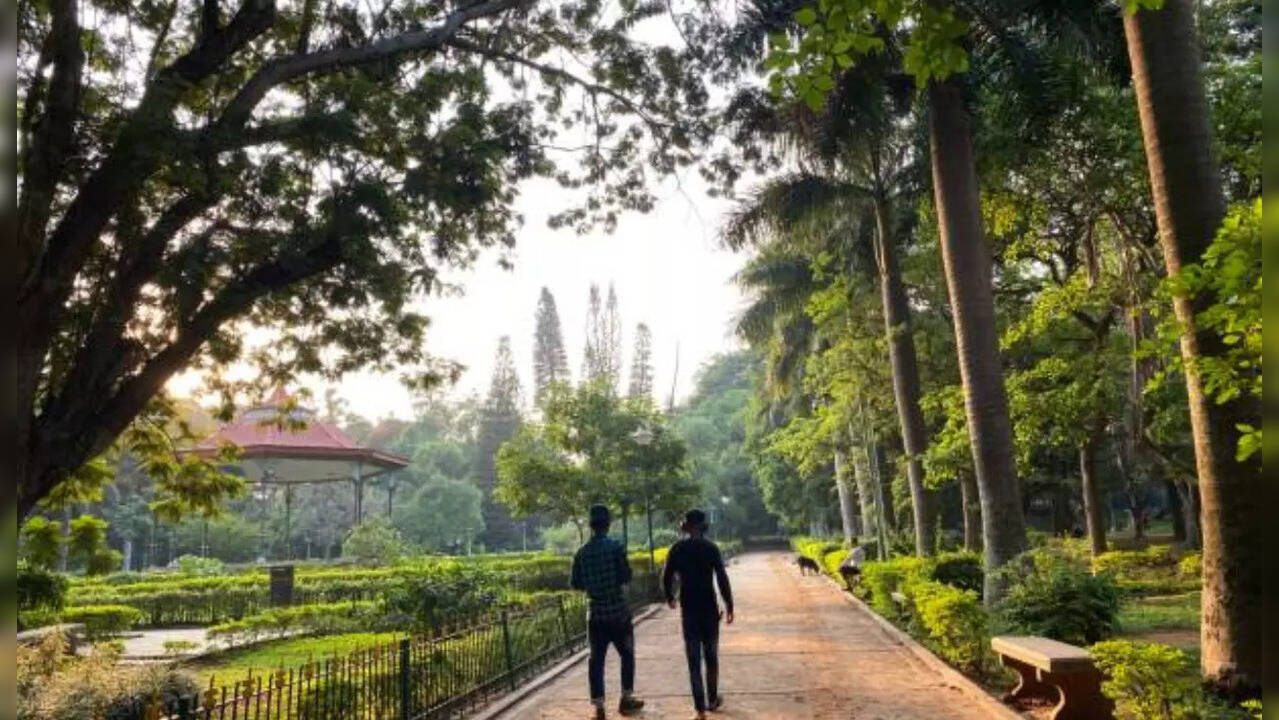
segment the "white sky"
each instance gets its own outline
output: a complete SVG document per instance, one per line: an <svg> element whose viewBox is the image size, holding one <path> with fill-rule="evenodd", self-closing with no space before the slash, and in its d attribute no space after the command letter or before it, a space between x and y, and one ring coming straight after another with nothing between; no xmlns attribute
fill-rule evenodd
<svg viewBox="0 0 1279 720"><path fill-rule="evenodd" d="M547 215L566 206L562 191L551 181L526 182L516 207L526 218L513 252L514 270L502 270L497 264L498 253L484 254L470 270L448 273L441 279L464 288L461 297L424 297L417 308L431 318L426 348L434 355L460 362L468 368L449 394L486 393L499 336L509 335L527 403L532 383L532 346L535 306L543 285L556 297L573 379L580 374L589 283L598 282L605 293L610 282L616 286L623 329L623 388L627 382L636 322L647 322L653 334L655 396L664 405L670 392L677 344L680 350L676 400L691 392L693 375L701 364L715 354L739 347L730 330L732 319L745 300L730 279L746 258L723 248L717 243L717 229L729 202L707 197L696 171L689 171L678 186L672 179L659 187L657 207L649 214L622 214L615 233L580 236L569 229L552 230L546 226ZM335 387L351 411L374 420L389 416L411 418L413 398L392 374L356 373ZM198 384L198 378L188 375L173 378L168 387L177 394L189 394ZM303 378L317 400L323 397L326 386L321 380Z"/></svg>
<svg viewBox="0 0 1279 720"><path fill-rule="evenodd" d="M487 392L498 338L509 334L526 401L531 393L534 313L541 287L547 286L556 299L572 374L576 381L581 369L589 284L596 281L606 293L609 281L616 286L623 329L623 385L628 379L635 324L646 321L653 333L655 394L663 403L670 391L677 342L680 356L676 397L683 398L690 390L697 367L714 354L738 347L729 326L744 299L730 279L746 258L719 247L715 236L726 203L708 198L694 176L685 180L683 194L673 181L661 187L658 204L650 214L623 214L614 233L579 236L567 229L553 230L546 226L546 216L564 206L556 184L543 182L526 188L517 205L527 220L513 252L514 270L498 268L495 254L482 257L470 271L447 275L444 280L464 286L463 297L430 298L419 306L433 320L427 336L428 351L468 366L453 392ZM411 399L394 377L363 374L351 377L338 389L352 411L375 419L391 413L403 418L411 417Z"/></svg>

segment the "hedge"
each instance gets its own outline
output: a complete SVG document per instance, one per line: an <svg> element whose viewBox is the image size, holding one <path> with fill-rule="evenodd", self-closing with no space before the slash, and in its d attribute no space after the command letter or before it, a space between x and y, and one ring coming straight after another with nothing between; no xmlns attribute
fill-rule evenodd
<svg viewBox="0 0 1279 720"><path fill-rule="evenodd" d="M142 613L135 608L123 605L95 605L65 608L58 616L59 622L72 623L84 623L85 633L90 640L101 640L117 635L140 624L144 618Z"/></svg>
<svg viewBox="0 0 1279 720"><path fill-rule="evenodd" d="M74 578L67 596L67 606L126 605L141 612L148 626L165 626L189 624L212 625L230 622L270 610L269 576L264 568L254 568L243 573L212 576L193 576L174 573L119 573L94 579ZM484 569L497 575L495 584L505 592L534 592L568 590L571 557L537 553L505 553L462 558L450 557L427 557L390 567L375 568L298 566L295 570L294 603L303 605L374 601L383 598L388 588L403 582L457 573L466 568ZM629 555L636 573L649 573L649 552L640 550ZM737 543L721 543L725 557L731 557L741 546ZM658 548L655 553L659 569L664 562L668 548Z"/></svg>

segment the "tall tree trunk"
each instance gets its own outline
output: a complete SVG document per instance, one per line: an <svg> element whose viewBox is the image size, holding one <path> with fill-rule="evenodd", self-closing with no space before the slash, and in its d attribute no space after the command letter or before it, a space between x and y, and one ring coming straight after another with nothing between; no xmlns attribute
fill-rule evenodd
<svg viewBox="0 0 1279 720"><path fill-rule="evenodd" d="M927 432L920 403L921 387L910 310L896 257L895 239L891 233L887 200L879 195L873 203L877 227L875 249L894 395L907 463L907 471L914 517L916 556L932 556L936 546L934 530L935 493L928 489L925 482L922 458L927 449Z"/></svg>
<svg viewBox="0 0 1279 720"><path fill-rule="evenodd" d="M1165 479L1164 484L1168 511L1172 524L1174 540L1179 544L1184 545L1188 539L1186 518L1181 497L1175 483L1170 479Z"/></svg>
<svg viewBox="0 0 1279 720"><path fill-rule="evenodd" d="M974 475L966 470L960 470L958 480L961 496L963 524L963 538L964 548L969 551L982 552L981 521L981 509L978 489Z"/></svg>
<svg viewBox="0 0 1279 720"><path fill-rule="evenodd" d="M1258 424L1260 411L1248 397L1217 405L1207 395L1195 361L1219 354L1224 347L1221 337L1196 329L1195 312L1203 307L1203 298L1175 298L1174 311L1183 329L1181 342L1202 511L1203 567L1201 666L1204 675L1222 691L1234 695L1259 695L1262 675L1262 634L1256 631L1263 623L1263 574L1256 569L1265 566L1267 549L1260 532L1266 508L1259 452L1246 464L1234 459L1241 423ZM1167 0L1161 10L1125 13L1124 26L1150 176L1161 245L1169 275L1179 273L1186 264L1200 261L1224 215L1225 201L1214 153L1191 0Z"/></svg>
<svg viewBox="0 0 1279 720"><path fill-rule="evenodd" d="M834 459L835 481L840 509L841 525L845 544L851 547L854 543L858 534L856 526L856 514L853 502L853 493L848 486L848 461L844 450L836 450Z"/></svg>
<svg viewBox="0 0 1279 720"><path fill-rule="evenodd" d="M1006 592L1001 574L993 572L1026 548L1026 537L1019 482L1015 472L1011 426L999 352L991 283L992 259L982 232L979 200L968 117L959 83L954 78L929 85L931 162L942 253L954 321L958 357L964 391L965 408L981 504L986 574L984 598L988 605L998 602Z"/></svg>
<svg viewBox="0 0 1279 720"><path fill-rule="evenodd" d="M1079 449L1079 461L1086 530L1090 543L1091 552L1094 557L1107 551L1106 528L1103 514L1096 460L1098 449L1104 436L1104 419L1097 419L1094 424L1087 439Z"/></svg>
<svg viewBox="0 0 1279 720"><path fill-rule="evenodd" d="M870 453L871 473L878 496L877 500L883 517L883 525L886 531L897 529L897 521L895 508L892 501L891 475L883 471L888 465L885 451L882 443L875 441L871 445Z"/></svg>
<svg viewBox="0 0 1279 720"><path fill-rule="evenodd" d="M1192 479L1174 480L1174 487L1179 496L1186 532L1185 546L1189 549L1200 549L1202 545L1199 516L1199 501L1196 487Z"/></svg>
<svg viewBox="0 0 1279 720"><path fill-rule="evenodd" d="M851 464L860 508L860 512L862 533L872 538L878 536L878 523L876 519L876 504L873 484L870 475L864 447L854 446L851 454Z"/></svg>

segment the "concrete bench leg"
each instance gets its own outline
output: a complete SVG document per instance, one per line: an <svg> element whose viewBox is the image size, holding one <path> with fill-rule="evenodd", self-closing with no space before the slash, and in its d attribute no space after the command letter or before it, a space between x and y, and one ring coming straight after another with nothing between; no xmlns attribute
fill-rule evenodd
<svg viewBox="0 0 1279 720"><path fill-rule="evenodd" d="M1050 699L1058 695L1055 686L1040 681L1036 668L1010 657L1001 656L1000 661L1002 665L1015 671L1019 676L1018 684L1002 698L1005 702L1032 698L1046 698Z"/></svg>
<svg viewBox="0 0 1279 720"><path fill-rule="evenodd" d="M1041 670L1037 672L1037 679L1042 683L1054 685L1059 699L1052 715L1052 720L1113 720L1114 703L1102 694L1100 684L1103 676L1097 671L1065 674L1048 674Z"/></svg>

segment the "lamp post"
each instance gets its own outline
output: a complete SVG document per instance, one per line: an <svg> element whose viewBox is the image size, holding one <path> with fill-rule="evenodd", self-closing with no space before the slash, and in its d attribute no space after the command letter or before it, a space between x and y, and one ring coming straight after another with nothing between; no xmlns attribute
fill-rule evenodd
<svg viewBox="0 0 1279 720"><path fill-rule="evenodd" d="M655 549L653 537L651 492L649 492L648 479L643 480L648 542L650 558L650 571L656 576ZM642 448L648 448L652 443L654 434L647 424L641 424L631 436L635 443Z"/></svg>

